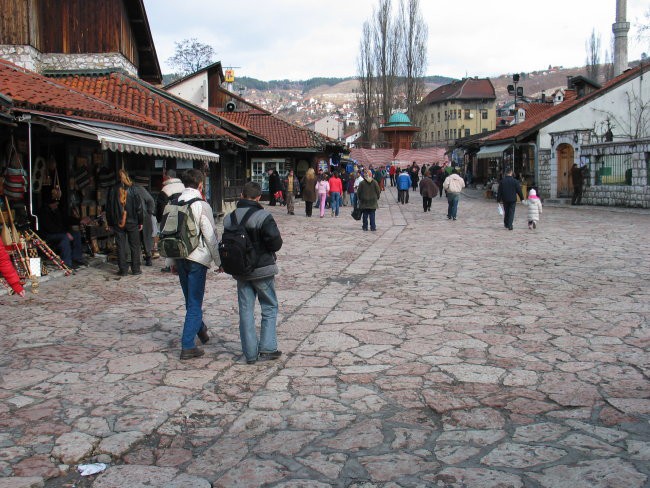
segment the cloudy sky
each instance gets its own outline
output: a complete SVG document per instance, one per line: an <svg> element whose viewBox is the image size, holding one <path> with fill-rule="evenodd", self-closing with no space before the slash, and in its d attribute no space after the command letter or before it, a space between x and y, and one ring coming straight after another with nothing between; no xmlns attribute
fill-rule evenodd
<svg viewBox="0 0 650 488"><path fill-rule="evenodd" d="M235 74L265 80L284 79L301 80L319 76L346 77L355 75L361 29L364 22L370 18L378 0L245 0L225 1L203 0L144 0L159 60L163 73L174 72L166 61L174 54L175 42L193 38L213 47L224 67L238 67ZM616 0L508 0L420 0L421 10L429 29L427 74L456 77L471 76L493 76L506 73L544 69L551 65L572 67L585 65L586 55L585 43L593 28L601 35L603 51L609 46L616 9ZM638 42L635 28L644 21L650 5L647 0L627 0L627 17L632 26L629 35L629 59L639 59L642 52L650 52L650 41Z"/></svg>

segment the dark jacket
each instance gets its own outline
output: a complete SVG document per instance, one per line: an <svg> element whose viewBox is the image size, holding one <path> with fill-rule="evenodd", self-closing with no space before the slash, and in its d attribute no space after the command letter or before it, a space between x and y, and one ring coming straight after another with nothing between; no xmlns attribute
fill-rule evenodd
<svg viewBox="0 0 650 488"><path fill-rule="evenodd" d="M377 181L373 179L369 182L366 178L358 185L357 191L358 207L363 210L376 209L378 208L378 200L381 195L381 190Z"/></svg>
<svg viewBox="0 0 650 488"><path fill-rule="evenodd" d="M127 197L126 206L127 216L125 229L134 230L139 226L143 224L144 218L144 214L142 202L135 190L132 186L127 188ZM122 216L123 208L119 201L119 190L122 184L118 183L111 188L108 194L106 208L106 217L108 225L114 229L121 230L117 225L121 222Z"/></svg>
<svg viewBox="0 0 650 488"><path fill-rule="evenodd" d="M432 198L438 194L438 189L436 185L430 177L425 177L420 181L419 188L420 193L423 197Z"/></svg>
<svg viewBox="0 0 650 488"><path fill-rule="evenodd" d="M302 199L307 202L316 202L316 192L315 187L317 179L315 178L309 178L308 179L306 175L302 180L301 184L302 194Z"/></svg>
<svg viewBox="0 0 650 488"><path fill-rule="evenodd" d="M300 184L298 179L294 174L293 179L293 195L296 195L300 193ZM287 174L287 178L283 179L284 190L288 192L289 184L289 177Z"/></svg>
<svg viewBox="0 0 650 488"><path fill-rule="evenodd" d="M517 201L517 195L522 202L524 198L521 188L520 182L511 176L505 176L502 180L499 185L497 197L498 202L508 203L512 203Z"/></svg>
<svg viewBox="0 0 650 488"><path fill-rule="evenodd" d="M278 268L276 264L276 252L281 249L283 243L281 235L273 216L258 203L253 200L242 199L238 201L235 212L239 223L251 207L257 209L248 219L245 226L256 252L257 262L253 271L248 275L234 277L239 280L248 281L271 277L278 273ZM223 220L224 229L232 226L230 213Z"/></svg>
<svg viewBox="0 0 650 488"><path fill-rule="evenodd" d="M39 230L43 235L46 240L48 236L55 234L62 234L70 232L69 223L59 207L53 209L50 205L46 204L40 208L38 213L39 223Z"/></svg>
<svg viewBox="0 0 650 488"><path fill-rule="evenodd" d="M275 193L284 189L279 175L275 170L269 177L269 192L271 195Z"/></svg>

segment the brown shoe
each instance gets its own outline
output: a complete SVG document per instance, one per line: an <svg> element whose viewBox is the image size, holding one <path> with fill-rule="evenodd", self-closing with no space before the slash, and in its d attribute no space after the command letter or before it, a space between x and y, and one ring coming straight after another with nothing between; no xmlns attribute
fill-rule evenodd
<svg viewBox="0 0 650 488"><path fill-rule="evenodd" d="M204 351L202 349L198 348L194 348L190 349L182 349L180 356L180 360L186 360L200 357L204 355Z"/></svg>
<svg viewBox="0 0 650 488"><path fill-rule="evenodd" d="M206 326L204 325L203 324L197 335L202 344L206 344L209 340L208 330Z"/></svg>

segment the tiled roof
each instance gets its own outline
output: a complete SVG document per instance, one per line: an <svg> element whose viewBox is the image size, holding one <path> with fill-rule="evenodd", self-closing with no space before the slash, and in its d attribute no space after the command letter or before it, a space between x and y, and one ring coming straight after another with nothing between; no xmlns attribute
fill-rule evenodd
<svg viewBox="0 0 650 488"><path fill-rule="evenodd" d="M248 128L253 132L267 140L269 143L269 149L286 149L293 148L316 149L323 149L327 142L328 138L311 130L303 128L285 121L276 116L265 111L254 108L250 110L230 112L212 110L219 116L241 126Z"/></svg>
<svg viewBox="0 0 650 488"><path fill-rule="evenodd" d="M432 147L433 148L413 149L400 149L395 157L393 157L393 149L389 148L385 149L376 149L352 148L349 157L357 162L366 166L372 164L374 167L388 164L393 161L401 163L400 165L410 164L414 161L419 165L425 163L429 164L434 163L443 163L446 159L444 148Z"/></svg>
<svg viewBox="0 0 650 488"><path fill-rule="evenodd" d="M151 129L161 129L160 125L154 120L136 112L131 111L110 102L79 91L33 72L24 69L6 60L0 60L0 93L11 98L14 107L27 110L108 121Z"/></svg>
<svg viewBox="0 0 650 488"><path fill-rule="evenodd" d="M575 90L566 89L565 93L565 97L563 102L553 106L549 109L541 112L532 117L526 117L525 121L491 135L484 140L487 142L496 142L525 136L539 129L544 125L553 121L572 110L587 103L592 100L601 96L616 86L635 76L640 73L644 66L640 66L628 70L608 82L600 89L592 92L578 99Z"/></svg>
<svg viewBox="0 0 650 488"><path fill-rule="evenodd" d="M489 79L485 78L481 79L469 78L447 84L440 86L431 92L422 100L421 104L426 105L442 101L453 100L496 99L494 87Z"/></svg>
<svg viewBox="0 0 650 488"><path fill-rule="evenodd" d="M166 97L158 94L152 86L147 83L124 74L114 73L57 76L56 80L71 87L109 101L127 110L135 111L143 114L159 123L165 133L180 138L225 139L238 144L246 144L242 139L204 119Z"/></svg>
<svg viewBox="0 0 650 488"><path fill-rule="evenodd" d="M531 117L535 117L544 112L545 112L553 107L553 103L528 103L517 106L525 110L526 115L526 119Z"/></svg>

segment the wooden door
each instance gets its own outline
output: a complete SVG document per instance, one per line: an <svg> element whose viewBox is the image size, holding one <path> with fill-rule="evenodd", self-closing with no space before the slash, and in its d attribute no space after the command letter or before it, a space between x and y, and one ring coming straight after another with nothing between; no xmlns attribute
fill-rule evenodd
<svg viewBox="0 0 650 488"><path fill-rule="evenodd" d="M574 162L574 150L572 146L568 144L563 144L558 147L557 152L558 171L557 178L557 197L567 197L571 196L572 192L570 173L571 168Z"/></svg>

